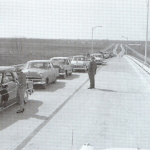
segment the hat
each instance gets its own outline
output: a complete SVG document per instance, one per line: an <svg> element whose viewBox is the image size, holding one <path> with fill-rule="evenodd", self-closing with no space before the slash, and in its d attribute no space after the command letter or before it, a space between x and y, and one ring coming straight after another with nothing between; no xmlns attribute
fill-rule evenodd
<svg viewBox="0 0 150 150"><path fill-rule="evenodd" d="M95 59L95 57L91 56L91 59Z"/></svg>

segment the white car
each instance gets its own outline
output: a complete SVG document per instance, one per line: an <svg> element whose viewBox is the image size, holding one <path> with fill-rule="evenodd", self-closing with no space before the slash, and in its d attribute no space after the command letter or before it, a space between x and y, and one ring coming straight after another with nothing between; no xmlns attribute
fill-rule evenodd
<svg viewBox="0 0 150 150"><path fill-rule="evenodd" d="M66 78L67 75L72 75L72 68L71 64L70 59L69 57L54 57L49 60L52 62L52 63L54 67L59 69L59 76L63 76L61 77Z"/></svg>
<svg viewBox="0 0 150 150"><path fill-rule="evenodd" d="M73 71L77 71L81 70L86 72L88 69L89 63L90 61L86 58L88 57L81 55L77 55L79 56L73 56L71 63L73 70Z"/></svg>
<svg viewBox="0 0 150 150"><path fill-rule="evenodd" d="M102 64L104 60L103 56L104 55L99 53L95 53L90 55L93 56L95 59L96 64L98 65Z"/></svg>
<svg viewBox="0 0 150 150"><path fill-rule="evenodd" d="M54 82L52 83L56 82L58 75L59 77L58 69L55 69L52 64L50 60L31 60L33 61L28 61L25 65L24 69L22 70L25 72L26 76L27 79L32 80L34 85L42 85L42 86L45 90L48 84Z"/></svg>

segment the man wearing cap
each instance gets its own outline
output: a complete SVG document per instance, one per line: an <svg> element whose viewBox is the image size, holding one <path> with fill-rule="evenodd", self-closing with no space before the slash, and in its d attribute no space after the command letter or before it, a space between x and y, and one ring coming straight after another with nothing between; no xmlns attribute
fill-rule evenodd
<svg viewBox="0 0 150 150"><path fill-rule="evenodd" d="M24 96L26 88L26 77L25 72L24 74L22 70L18 70L18 82L19 82L17 94L18 94L19 111L18 109L17 113L23 113L25 109L24 108Z"/></svg>
<svg viewBox="0 0 150 150"><path fill-rule="evenodd" d="M95 63L95 58L93 57L92 56L89 64L88 73L90 81L90 87L87 89L91 89L95 88L95 77L97 66L96 61Z"/></svg>

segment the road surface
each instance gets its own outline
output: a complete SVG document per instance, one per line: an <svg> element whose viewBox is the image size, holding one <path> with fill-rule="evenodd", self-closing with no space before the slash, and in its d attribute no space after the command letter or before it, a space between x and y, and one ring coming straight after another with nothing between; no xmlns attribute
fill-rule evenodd
<svg viewBox="0 0 150 150"><path fill-rule="evenodd" d="M16 114L17 106L13 106L4 111L0 115L0 134L1 138L0 147L3 150L7 149L40 150L48 150L46 149L55 150L79 150L82 144L89 142L97 150L108 148L128 147L131 148L143 148L150 149L150 116L149 118L150 110L150 102L149 98L150 92L150 79L149 75L133 62L129 59L122 57L114 57L116 58L109 59L106 65L100 67L96 75L96 89L87 89L89 86L88 74L84 73L75 73L64 80L62 79L58 80L56 84L52 84L45 90L37 88L34 94L30 97L30 101L26 105L24 114Z"/></svg>

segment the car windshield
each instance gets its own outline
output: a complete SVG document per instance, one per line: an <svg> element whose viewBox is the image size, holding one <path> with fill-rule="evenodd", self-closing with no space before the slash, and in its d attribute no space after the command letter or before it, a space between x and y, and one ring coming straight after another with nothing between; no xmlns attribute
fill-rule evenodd
<svg viewBox="0 0 150 150"><path fill-rule="evenodd" d="M67 61L66 59L52 59L52 63L55 65L65 65Z"/></svg>
<svg viewBox="0 0 150 150"><path fill-rule="evenodd" d="M28 68L39 68L43 69L47 68L48 64L49 63L43 62L32 62L28 64Z"/></svg>
<svg viewBox="0 0 150 150"><path fill-rule="evenodd" d="M85 57L74 57L73 60L76 61L85 61Z"/></svg>
<svg viewBox="0 0 150 150"><path fill-rule="evenodd" d="M100 55L96 55L96 54L92 56L102 58L104 56Z"/></svg>

